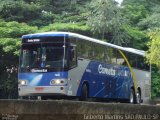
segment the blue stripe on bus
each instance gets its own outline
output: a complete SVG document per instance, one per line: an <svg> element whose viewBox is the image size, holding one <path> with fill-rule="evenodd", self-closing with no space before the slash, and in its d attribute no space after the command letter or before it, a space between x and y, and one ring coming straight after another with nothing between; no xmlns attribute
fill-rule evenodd
<svg viewBox="0 0 160 120"><path fill-rule="evenodd" d="M68 77L68 72L49 72L45 73L19 73L18 75L18 79L21 80L26 80L28 82L28 86L53 86L51 85L50 84L51 80L58 79L67 79Z"/></svg>
<svg viewBox="0 0 160 120"><path fill-rule="evenodd" d="M88 70L88 69L92 72L89 72L85 71L82 78L77 92L77 96L80 96L81 94L81 92L84 82L88 82L89 86L89 97L104 98L111 98L115 99L117 98L128 99L130 94L130 89L132 85L133 87L133 81L129 68L125 66L120 66L107 64L94 61L91 61L87 67L86 69ZM106 69L106 74L100 74L98 70L99 65L102 65L104 69L105 67ZM116 75L107 75L107 68L108 70L112 69L116 71L115 74ZM94 82L96 83L93 83Z"/></svg>
<svg viewBox="0 0 160 120"><path fill-rule="evenodd" d="M57 37L60 36L58 37L62 36L67 37L69 35L67 34L31 34L29 35L25 35L21 37L24 38L35 38L48 37Z"/></svg>

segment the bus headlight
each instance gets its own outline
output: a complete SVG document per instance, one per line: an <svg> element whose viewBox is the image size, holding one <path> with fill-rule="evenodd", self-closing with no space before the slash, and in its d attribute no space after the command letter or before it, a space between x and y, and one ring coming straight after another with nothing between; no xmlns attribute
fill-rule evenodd
<svg viewBox="0 0 160 120"><path fill-rule="evenodd" d="M24 86L27 85L27 81L25 80L19 80L19 85L20 85Z"/></svg>
<svg viewBox="0 0 160 120"><path fill-rule="evenodd" d="M50 81L50 85L63 85L67 84L67 80L65 79L53 79Z"/></svg>

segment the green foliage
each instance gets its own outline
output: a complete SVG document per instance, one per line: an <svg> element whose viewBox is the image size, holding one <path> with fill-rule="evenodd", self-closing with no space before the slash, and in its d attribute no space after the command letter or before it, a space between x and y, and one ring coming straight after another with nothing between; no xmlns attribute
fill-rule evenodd
<svg viewBox="0 0 160 120"><path fill-rule="evenodd" d="M149 50L147 52L146 56L148 63L154 64L151 66L153 66L152 69L152 96L153 98L158 97L160 96L160 69L159 71L160 67L160 48L159 50L160 46L160 32L159 30L152 32L150 32L149 36L151 40L150 40L148 44ZM158 65L158 69L157 67Z"/></svg>
<svg viewBox="0 0 160 120"><path fill-rule="evenodd" d="M152 65L152 81L151 85L152 91L152 98L159 97L160 95L160 72L158 68L154 65Z"/></svg>
<svg viewBox="0 0 160 120"><path fill-rule="evenodd" d="M122 43L128 42L127 41L128 37L124 30L123 31L123 27L122 27L125 22L121 15L118 7L114 0L98 0L96 1L92 1L90 7L91 5L91 11L92 9L90 16L88 20L88 24L91 28L91 30L95 33L97 33L101 35L103 40L105 37L105 35L110 37L107 37L110 41L111 42L115 44L122 45Z"/></svg>
<svg viewBox="0 0 160 120"><path fill-rule="evenodd" d="M28 23L30 25L35 25L40 27L41 26L45 26L54 22L81 22L82 20L84 21L87 19L85 15L84 17L84 12L85 14L87 8L86 4L91 0L82 1L76 0L52 0L10 0L5 0L7 1L2 0L1 2L0 0L0 18L6 19L4 20L7 21L15 21Z"/></svg>
<svg viewBox="0 0 160 120"><path fill-rule="evenodd" d="M148 44L149 49L146 55L147 58L149 63L151 63L157 65L160 69L160 31L159 30L155 32L151 32L149 35L151 40Z"/></svg>
<svg viewBox="0 0 160 120"><path fill-rule="evenodd" d="M10 53L17 56L19 55L19 51L21 43L20 39L8 38L0 38L0 46L2 49L6 54L9 53Z"/></svg>
<svg viewBox="0 0 160 120"><path fill-rule="evenodd" d="M6 3L2 4L1 4L0 8L1 6L0 12L0 16L6 20L7 21L14 21L23 22L27 22L33 19L39 18L40 16L41 11L39 6L38 6L34 4L26 4L22 1L7 1Z"/></svg>
<svg viewBox="0 0 160 120"><path fill-rule="evenodd" d="M139 21L138 26L143 30L152 30L159 29L160 27L160 20L159 22L160 18L160 14L158 13L156 13L144 19L140 22Z"/></svg>
<svg viewBox="0 0 160 120"><path fill-rule="evenodd" d="M79 23L53 23L55 24L51 24L48 26L42 28L39 30L44 32L45 30L46 32L49 31L60 31L69 32L73 32L82 34L87 35L91 35L90 28L86 25Z"/></svg>
<svg viewBox="0 0 160 120"><path fill-rule="evenodd" d="M146 45L145 44L147 43L147 39L148 39L146 35L146 32L139 30L138 28L127 25L125 25L124 28L128 35L129 35L129 39L130 43L129 42L130 45L128 46L138 49L145 49Z"/></svg>
<svg viewBox="0 0 160 120"><path fill-rule="evenodd" d="M29 33L33 33L37 31L38 29L37 27L33 27L29 26L28 25L24 23L19 23L14 21L12 22L0 22L0 31L1 35L0 33L0 38L16 38L20 37L25 34Z"/></svg>
<svg viewBox="0 0 160 120"><path fill-rule="evenodd" d="M17 98L17 91L18 93L17 86L17 76L18 62L18 58L20 46L21 44L20 37L25 34L32 33L36 32L38 29L37 27L28 26L27 24L23 23L19 23L14 21L12 22L5 22L2 20L0 20L0 58L0 94L0 98Z"/></svg>
<svg viewBox="0 0 160 120"><path fill-rule="evenodd" d="M23 23L19 23L14 21L12 22L7 22L1 21L0 24L0 45L3 51L3 52L8 53L10 53L14 55L18 55L18 53L20 45L20 37L25 34L32 33L36 32L38 29L37 27L33 27L26 25L28 24Z"/></svg>
<svg viewBox="0 0 160 120"><path fill-rule="evenodd" d="M148 12L144 6L140 4L139 5L137 4L130 4L132 5L128 5L124 6L123 10L123 14L125 18L129 20L132 25L136 25L140 20L147 17L148 16Z"/></svg>

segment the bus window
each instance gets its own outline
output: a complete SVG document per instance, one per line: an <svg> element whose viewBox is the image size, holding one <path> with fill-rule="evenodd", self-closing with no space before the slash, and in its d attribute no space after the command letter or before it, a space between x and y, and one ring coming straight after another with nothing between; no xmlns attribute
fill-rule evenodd
<svg viewBox="0 0 160 120"><path fill-rule="evenodd" d="M70 68L72 68L76 66L77 64L77 59L76 46L70 46L69 53L69 62Z"/></svg>
<svg viewBox="0 0 160 120"><path fill-rule="evenodd" d="M145 65L145 69L146 71L150 71L150 65L146 63Z"/></svg>
<svg viewBox="0 0 160 120"><path fill-rule="evenodd" d="M82 40L83 39L79 39L78 38L77 43L78 57L87 58L85 59L91 58L92 54L92 51L91 42Z"/></svg>
<svg viewBox="0 0 160 120"><path fill-rule="evenodd" d="M111 64L111 60L112 52L112 48L108 47L105 47L104 49L105 53L104 51L105 57L105 61L107 64Z"/></svg>
<svg viewBox="0 0 160 120"><path fill-rule="evenodd" d="M96 43L93 47L94 53L95 57L94 55L95 60L97 60L103 62L104 62L104 50L102 45L96 45Z"/></svg>
<svg viewBox="0 0 160 120"><path fill-rule="evenodd" d="M77 45L77 41L76 38L72 38L74 37L70 38L70 43L69 50L69 54L68 58L69 56L68 61L69 59L69 64L70 68L72 68L76 66L77 66L77 53L76 49Z"/></svg>
<svg viewBox="0 0 160 120"><path fill-rule="evenodd" d="M117 50L113 48L112 49L112 54L111 58L112 64L117 64L117 57L116 59L117 55Z"/></svg>
<svg viewBox="0 0 160 120"><path fill-rule="evenodd" d="M82 43L86 44L84 45L86 53L85 51L86 54L86 56L88 59L92 59L94 57L93 54L92 47L92 43L90 41L86 41Z"/></svg>
<svg viewBox="0 0 160 120"><path fill-rule="evenodd" d="M137 68L140 69L145 70L145 66L144 59L142 56L138 56L137 63Z"/></svg>
<svg viewBox="0 0 160 120"><path fill-rule="evenodd" d="M125 61L123 57L120 53L121 52L117 51L117 64L120 65L124 65L122 64L126 62Z"/></svg>
<svg viewBox="0 0 160 120"><path fill-rule="evenodd" d="M128 53L128 59L131 66L132 67L137 68L137 55L136 55L132 53Z"/></svg>

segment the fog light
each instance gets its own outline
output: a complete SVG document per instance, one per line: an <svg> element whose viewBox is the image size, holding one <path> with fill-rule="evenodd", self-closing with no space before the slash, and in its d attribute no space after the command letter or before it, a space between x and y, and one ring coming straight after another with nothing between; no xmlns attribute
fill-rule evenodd
<svg viewBox="0 0 160 120"><path fill-rule="evenodd" d="M61 83L60 80L55 80L55 84L60 84Z"/></svg>
<svg viewBox="0 0 160 120"><path fill-rule="evenodd" d="M19 82L19 85L25 86L23 85L27 85L27 81L25 80L19 80L18 84Z"/></svg>

